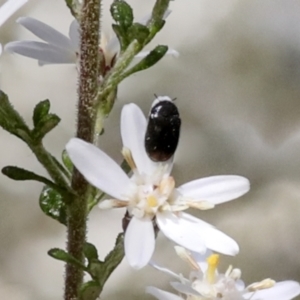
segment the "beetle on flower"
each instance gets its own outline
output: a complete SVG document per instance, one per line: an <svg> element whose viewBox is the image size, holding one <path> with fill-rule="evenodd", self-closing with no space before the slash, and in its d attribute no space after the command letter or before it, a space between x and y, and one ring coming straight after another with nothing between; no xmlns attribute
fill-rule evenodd
<svg viewBox="0 0 300 300"><path fill-rule="evenodd" d="M131 168L132 176L130 177L105 153L93 145L76 138L71 139L65 147L70 157L76 167L90 183L113 198L100 202L100 208L104 209L116 207L126 207L131 219L125 233L125 253L130 265L137 269L144 267L150 260L155 248L155 231L153 225L154 220L158 227L168 238L190 250L204 253L207 248L228 255L238 254L239 248L235 241L211 225L183 211L189 208L195 208L204 210L212 208L218 204L238 198L249 191L250 185L246 178L234 175L214 176L195 180L175 188L175 179L170 175L173 164L173 159L163 162L153 162L148 158L144 145L144 138L147 124L146 119L139 107L133 103L124 106L121 116L121 134L124 148L122 152L125 159ZM164 96L161 100L171 98Z"/></svg>

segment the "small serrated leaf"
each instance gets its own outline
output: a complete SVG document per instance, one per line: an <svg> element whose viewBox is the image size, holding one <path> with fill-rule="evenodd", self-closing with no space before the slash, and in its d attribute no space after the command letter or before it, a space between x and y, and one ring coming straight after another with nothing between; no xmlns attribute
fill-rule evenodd
<svg viewBox="0 0 300 300"><path fill-rule="evenodd" d="M133 22L133 13L132 9L129 4L122 0L115 0L112 4L110 8L110 11L112 16L115 21L121 28L125 30L131 26Z"/></svg>
<svg viewBox="0 0 300 300"><path fill-rule="evenodd" d="M34 137L36 140L40 140L49 132L58 125L61 119L56 115L54 114L48 114L41 119L40 119L37 125L32 131L32 133Z"/></svg>
<svg viewBox="0 0 300 300"><path fill-rule="evenodd" d="M50 102L47 98L46 100L40 102L35 106L33 114L33 122L35 128L41 120L49 113L50 107Z"/></svg>
<svg viewBox="0 0 300 300"><path fill-rule="evenodd" d="M14 108L10 102L7 95L2 91L0 89L0 126L7 131L14 135L18 137L27 143L31 141L30 132L30 131L24 120Z"/></svg>
<svg viewBox="0 0 300 300"><path fill-rule="evenodd" d="M88 267L89 272L91 276L95 279L100 279L103 274L104 274L105 270L105 266L103 262L98 260L93 260L89 262Z"/></svg>
<svg viewBox="0 0 300 300"><path fill-rule="evenodd" d="M154 48L151 52L138 63L130 69L125 72L124 74L124 78L127 77L132 74L149 68L156 64L166 53L168 51L168 47L164 45L158 45L158 46Z"/></svg>
<svg viewBox="0 0 300 300"><path fill-rule="evenodd" d="M51 182L50 180L31 171L21 168L14 166L6 166L1 170L3 174L12 179L15 180L19 181L32 180L44 183L45 184L52 186L52 188L55 188L56 187L55 183ZM58 187L57 187L58 189L60 188Z"/></svg>
<svg viewBox="0 0 300 300"><path fill-rule="evenodd" d="M86 242L84 245L84 254L85 256L88 260L89 261L96 259L98 259L98 252L96 248L93 244Z"/></svg>
<svg viewBox="0 0 300 300"><path fill-rule="evenodd" d="M124 32L120 26L115 24L112 24L113 31L114 31L119 41L120 46L121 50L122 51L126 49L129 43L127 36L126 32L125 34Z"/></svg>
<svg viewBox="0 0 300 300"><path fill-rule="evenodd" d="M48 255L58 260L63 261L70 264L75 265L86 271L87 269L82 263L67 252L65 250L57 248L53 248L48 251Z"/></svg>
<svg viewBox="0 0 300 300"><path fill-rule="evenodd" d="M145 43L144 42L148 37L150 32L148 28L146 26L139 23L134 23L128 30L128 36L130 41L134 40L135 39L141 44Z"/></svg>
<svg viewBox="0 0 300 300"><path fill-rule="evenodd" d="M102 288L98 282L96 281L90 281L83 284L80 289L80 299L83 300L94 300L98 299L102 290Z"/></svg>
<svg viewBox="0 0 300 300"><path fill-rule="evenodd" d="M67 211L66 204L62 195L54 189L48 186L45 186L42 191L39 198L39 203L40 207L45 214L65 225L67 224Z"/></svg>

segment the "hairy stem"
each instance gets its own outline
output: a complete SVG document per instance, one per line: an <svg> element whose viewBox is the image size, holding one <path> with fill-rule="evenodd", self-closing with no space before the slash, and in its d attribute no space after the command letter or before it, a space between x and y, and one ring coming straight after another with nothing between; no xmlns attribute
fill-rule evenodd
<svg viewBox="0 0 300 300"><path fill-rule="evenodd" d="M100 0L84 0L81 13L80 32L81 32L80 61L79 90L78 89L79 98L78 105L77 132L76 136L88 142L94 142L94 131L96 116L94 101L97 88L98 73L99 67L99 49L100 15ZM68 237L67 245L68 253L84 264L83 248L86 238L87 203L89 186L81 174L75 169L73 174L72 183L72 187L78 196L74 198L68 209ZM83 270L70 264L66 264L65 289L65 300L75 300L79 299L79 289L83 281Z"/></svg>

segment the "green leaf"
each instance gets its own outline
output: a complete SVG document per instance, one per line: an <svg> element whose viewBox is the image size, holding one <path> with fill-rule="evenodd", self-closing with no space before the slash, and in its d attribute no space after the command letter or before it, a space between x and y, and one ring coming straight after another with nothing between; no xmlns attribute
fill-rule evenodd
<svg viewBox="0 0 300 300"><path fill-rule="evenodd" d="M84 265L78 260L64 250L57 248L53 248L48 251L48 255L58 260L66 262L76 266L86 271L87 269L85 265Z"/></svg>
<svg viewBox="0 0 300 300"><path fill-rule="evenodd" d="M67 6L70 10L71 14L78 20L79 20L80 13L82 4L78 1L80 0L65 0Z"/></svg>
<svg viewBox="0 0 300 300"><path fill-rule="evenodd" d="M88 270L89 274L93 277L91 278L99 280L101 279L105 271L105 266L103 262L98 260L93 260L89 262L88 266Z"/></svg>
<svg viewBox="0 0 300 300"><path fill-rule="evenodd" d="M64 149L62 153L62 161L64 165L71 174L73 172L73 168L74 168L73 164L66 150Z"/></svg>
<svg viewBox="0 0 300 300"><path fill-rule="evenodd" d="M102 288L98 282L96 281L90 281L83 284L80 289L80 300L95 300L99 297L102 290Z"/></svg>
<svg viewBox="0 0 300 300"><path fill-rule="evenodd" d="M112 16L115 21L124 31L132 25L133 21L133 12L131 7L125 1L121 0L115 0L112 4L110 8L110 11Z"/></svg>
<svg viewBox="0 0 300 300"><path fill-rule="evenodd" d="M129 44L129 41L127 37L127 34L125 33L124 32L120 26L115 24L112 24L112 27L118 39L120 44L121 52L125 50Z"/></svg>
<svg viewBox="0 0 300 300"><path fill-rule="evenodd" d="M55 184L46 178L37 174L34 173L28 170L14 166L7 166L2 169L2 173L8 177L14 180L20 181L31 180L38 181L44 183L53 187L55 187Z"/></svg>
<svg viewBox="0 0 300 300"><path fill-rule="evenodd" d="M67 225L67 210L65 200L63 196L58 192L54 189L48 186L45 186L42 191L40 195L39 201L40 207L45 214L65 225Z"/></svg>
<svg viewBox="0 0 300 300"><path fill-rule="evenodd" d="M59 124L60 120L60 119L57 115L53 114L48 114L42 118L32 132L33 135L36 140L40 140L49 132Z"/></svg>
<svg viewBox="0 0 300 300"><path fill-rule="evenodd" d="M86 242L84 245L84 254L86 258L87 258L89 262L90 261L95 259L96 261L98 258L98 253L96 248L93 244Z"/></svg>
<svg viewBox="0 0 300 300"><path fill-rule="evenodd" d="M134 40L135 39L141 44L143 44L148 37L150 32L149 33L149 29L145 26L139 23L134 23L128 30L128 36L130 41Z"/></svg>
<svg viewBox="0 0 300 300"><path fill-rule="evenodd" d="M127 77L132 74L149 68L156 64L166 53L168 51L168 47L164 45L159 45L154 49L144 58L138 63L130 69L123 74L124 78Z"/></svg>
<svg viewBox="0 0 300 300"><path fill-rule="evenodd" d="M14 135L18 137L27 143L30 141L30 131L28 127L23 119L19 114L13 107L11 103L10 103L7 95L0 90L0 126L7 131Z"/></svg>
<svg viewBox="0 0 300 300"><path fill-rule="evenodd" d="M40 102L35 106L33 114L33 122L35 128L41 120L46 116L48 115L50 108L50 102L47 98L46 100Z"/></svg>

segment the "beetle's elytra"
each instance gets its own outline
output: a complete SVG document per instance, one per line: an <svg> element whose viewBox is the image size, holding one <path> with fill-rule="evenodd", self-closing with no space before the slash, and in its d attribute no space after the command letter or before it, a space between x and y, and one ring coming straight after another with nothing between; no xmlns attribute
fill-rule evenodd
<svg viewBox="0 0 300 300"><path fill-rule="evenodd" d="M162 162L167 160L171 158L175 152L179 141L181 121L178 110L172 99L166 96L158 96L154 101L151 108L149 115L148 123L145 136L145 148L148 155L150 159L156 162Z"/></svg>

